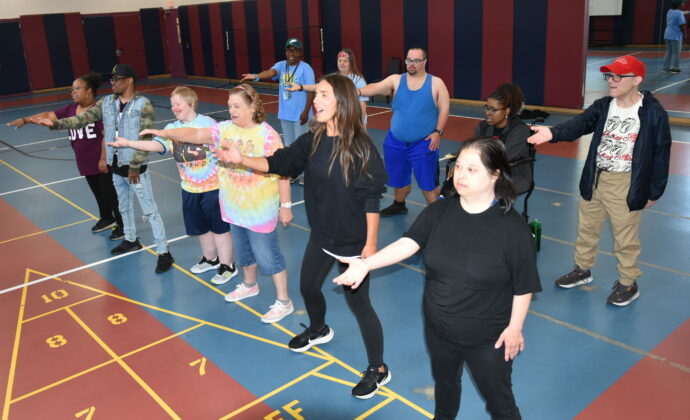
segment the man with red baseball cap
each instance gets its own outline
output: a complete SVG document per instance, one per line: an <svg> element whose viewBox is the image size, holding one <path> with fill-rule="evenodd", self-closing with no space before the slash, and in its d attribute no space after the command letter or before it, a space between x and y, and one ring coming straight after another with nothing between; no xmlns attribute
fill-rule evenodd
<svg viewBox="0 0 690 420"><path fill-rule="evenodd" d="M574 255L575 269L554 281L558 287L569 288L589 283L593 280L590 269L595 265L601 231L607 218L610 222L615 243L614 254L618 261L618 277L606 302L619 306L626 306L639 297L639 289L636 280L642 274L637 263L640 252L639 230L641 210L654 204L663 194L668 179L671 141L668 114L650 92L638 90L646 71L644 63L632 56L621 56L612 63L599 68L608 84L609 95L597 100L579 116L552 128L543 126L535 127L536 133L527 140L537 145L546 142L573 141L586 134L593 133L587 157L581 174L578 231Z"/></svg>

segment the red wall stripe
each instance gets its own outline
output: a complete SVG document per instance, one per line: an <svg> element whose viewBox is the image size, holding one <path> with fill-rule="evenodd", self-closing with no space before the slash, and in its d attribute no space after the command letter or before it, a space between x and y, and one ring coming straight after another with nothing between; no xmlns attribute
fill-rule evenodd
<svg viewBox="0 0 690 420"><path fill-rule="evenodd" d="M308 0L309 14L309 23L308 21L309 28L311 51L311 55L312 59L310 63L315 73L317 79L322 76L324 71L323 64L324 66L321 48L321 38L320 29L321 25L320 0Z"/></svg>
<svg viewBox="0 0 690 420"><path fill-rule="evenodd" d="M356 60L361 61L362 59L360 4L360 0L340 0L341 43L342 47L351 49L354 53ZM338 59L335 57L326 57L326 60L333 61ZM362 63L360 63L358 68L362 69Z"/></svg>
<svg viewBox="0 0 690 420"><path fill-rule="evenodd" d="M198 9L198 5L190 5L188 8L188 23L189 27L193 58L194 70L192 74L199 75L205 75L205 70L204 61L202 56L203 52L199 23Z"/></svg>
<svg viewBox="0 0 690 420"><path fill-rule="evenodd" d="M220 10L220 3L212 3L208 5L210 26L211 26L211 35L214 69L214 75L217 77L226 78L226 70L224 48L225 37L222 28Z"/></svg>
<svg viewBox="0 0 690 420"><path fill-rule="evenodd" d="M64 15L67 34L73 72L75 78L87 73L90 69L87 52L87 50L83 28L82 17L80 13L68 13Z"/></svg>
<svg viewBox="0 0 690 420"><path fill-rule="evenodd" d="M138 77L144 77L148 75L148 70L145 56L143 36L141 28L140 16L138 12L136 13L112 14L116 41L116 48L123 52L120 56L118 62L131 65L135 70Z"/></svg>
<svg viewBox="0 0 690 420"><path fill-rule="evenodd" d="M549 0L548 4L544 92L544 103L550 106L574 108L582 108L584 101L583 92L587 42L586 21L588 14L586 1L575 1ZM567 59L564 59L564 51L567 51ZM529 104L529 98L525 99Z"/></svg>
<svg viewBox="0 0 690 420"><path fill-rule="evenodd" d="M482 84L481 95L484 100L502 83L511 81L513 64L512 59L514 23L514 0L483 0L482 48Z"/></svg>
<svg viewBox="0 0 690 420"><path fill-rule="evenodd" d="M267 69L272 67L277 60L285 60L284 56L280 57L276 57L274 53L275 49L274 42L273 33L272 14L270 0L257 0L257 7L260 45L261 53L261 61L262 69Z"/></svg>
<svg viewBox="0 0 690 420"><path fill-rule="evenodd" d="M384 74L388 66L388 62L390 58L397 57L404 59L406 53L404 49L403 18L403 10L402 3L398 0L380 0L381 10L382 56L382 67Z"/></svg>
<svg viewBox="0 0 690 420"><path fill-rule="evenodd" d="M454 0L430 0L428 4L428 47L430 59L427 65L427 71L432 74L442 79L451 94L454 90Z"/></svg>
<svg viewBox="0 0 690 420"><path fill-rule="evenodd" d="M32 90L50 88L54 87L54 81L52 73L52 67L46 39L43 16L41 15L32 15L30 16L20 16L19 19L29 75Z"/></svg>
<svg viewBox="0 0 690 420"><path fill-rule="evenodd" d="M235 57L237 70L236 78L241 78L242 73L243 74L249 73L249 68L246 31L244 6L243 2L232 2L232 20L233 30L232 34L234 50Z"/></svg>
<svg viewBox="0 0 690 420"><path fill-rule="evenodd" d="M653 39L655 26L655 20L658 0L636 0L634 3L634 20L632 38L632 44L647 44L655 42ZM665 27L665 9L662 27L662 35Z"/></svg>
<svg viewBox="0 0 690 420"><path fill-rule="evenodd" d="M286 0L286 14L288 30L288 38L297 38L303 41L302 22L302 9L301 0Z"/></svg>

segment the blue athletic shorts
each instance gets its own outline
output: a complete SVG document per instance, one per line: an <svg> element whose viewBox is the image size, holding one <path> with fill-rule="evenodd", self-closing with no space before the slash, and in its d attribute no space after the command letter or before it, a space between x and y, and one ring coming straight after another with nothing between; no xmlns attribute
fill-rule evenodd
<svg viewBox="0 0 690 420"><path fill-rule="evenodd" d="M192 193L182 190L183 216L186 233L189 235L201 235L210 232L217 234L222 234L230 231L230 225L222 220L220 211L219 196L219 189L201 193Z"/></svg>
<svg viewBox="0 0 690 420"><path fill-rule="evenodd" d="M383 145L385 166L389 177L388 186L395 188L402 188L411 184L411 175L414 171L415 178L420 189L427 191L433 191L439 184L439 150L430 151L429 148L430 141L422 139L418 141L408 143L397 140L389 130Z"/></svg>

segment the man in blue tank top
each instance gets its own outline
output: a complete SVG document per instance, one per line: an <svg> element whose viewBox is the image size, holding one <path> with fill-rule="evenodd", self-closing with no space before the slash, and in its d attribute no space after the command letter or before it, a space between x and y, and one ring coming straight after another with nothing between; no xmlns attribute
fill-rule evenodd
<svg viewBox="0 0 690 420"><path fill-rule="evenodd" d="M405 61L407 72L401 75L392 75L380 82L368 85L360 90L360 96L389 95L394 91L394 98L392 103L393 115L390 128L384 143L384 159L389 178L388 185L394 188L394 201L392 205L380 211L381 216L389 216L408 213L405 201L411 190L411 179L412 171L428 204L437 200L439 193L439 149L441 137L448 118L450 101L447 88L442 80L426 72L427 50L421 47L413 47L408 50Z"/></svg>

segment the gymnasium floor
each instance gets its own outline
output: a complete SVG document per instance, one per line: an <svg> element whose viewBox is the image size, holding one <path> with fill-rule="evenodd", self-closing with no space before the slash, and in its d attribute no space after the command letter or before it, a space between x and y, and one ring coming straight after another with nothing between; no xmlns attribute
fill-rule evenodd
<svg viewBox="0 0 690 420"><path fill-rule="evenodd" d="M423 419L433 414L433 384L422 334L421 303L424 269L418 256L373 274L370 294L384 326L386 359L394 379L371 400L356 400L349 393L367 363L359 331L337 288L327 282L324 289L328 305L327 323L335 330L335 340L301 355L287 350L286 343L308 321L299 292L298 273L309 230L303 205L295 207L293 224L280 230L281 247L288 261L289 290L297 311L278 324L264 325L257 319L276 298L270 277L259 278L262 294L239 303L226 303L222 298L242 277L216 288L209 282L212 272L196 276L187 271L201 256L197 240L184 235L178 172L171 157L151 154L152 181L176 264L174 269L160 276L153 273L157 256L149 249L113 258L108 233L90 234L97 208L85 181L78 176L66 134L31 125L17 132L3 124L15 118L57 108L70 101L65 92L0 100L0 329L0 395L4 395L1 419L151 419L168 418L201 419L235 418L244 419ZM571 268L577 217L578 181L588 140L540 146L535 172L537 188L529 202L530 216L541 220L544 228L538 263L544 291L535 297L525 325L526 350L515 361L512 383L524 419L687 419L690 415L690 304L690 202L690 127L674 125L671 174L664 198L643 213L640 299L624 309L604 304L616 275L611 236L605 229L593 284L573 290L557 289L552 280ZM194 85L202 101L198 111L220 119L227 118L226 93L210 81L158 79L141 82L139 89L155 103L159 128L173 119L167 98L177 83ZM681 75L652 74L659 58L639 52L651 70L643 88L654 90L675 117L690 115L689 60L685 55ZM457 149L458 141L472 134L480 109L454 105L442 145L442 156ZM410 214L381 220L379 242L382 246L398 238L424 207L416 186L409 202ZM606 88L597 68L620 53L595 50L588 59L586 99L589 104ZM490 418L466 372L460 419ZM369 131L379 148L392 115L384 102L369 107ZM263 95L271 125L278 128L276 96L268 89ZM149 226L138 218L136 227L145 246L153 243ZM292 186L292 202L302 201L302 187ZM545 123L554 124L569 118L553 114ZM381 204L386 207L392 197L388 193Z"/></svg>

